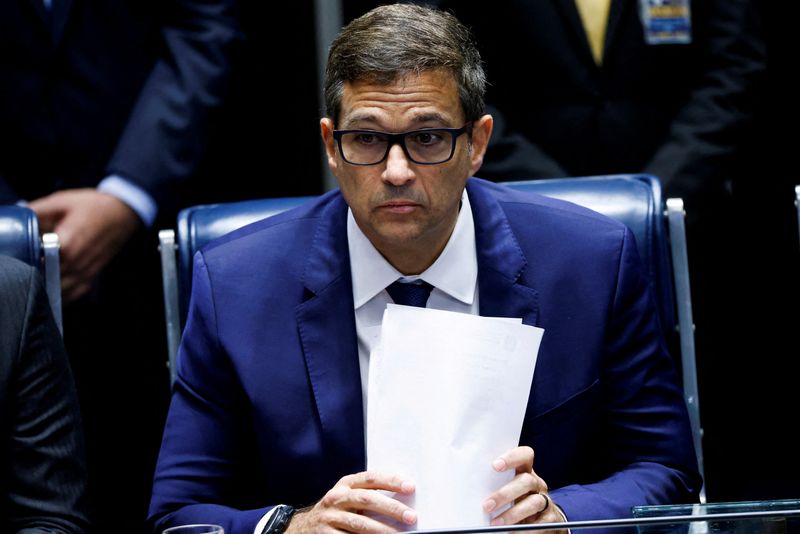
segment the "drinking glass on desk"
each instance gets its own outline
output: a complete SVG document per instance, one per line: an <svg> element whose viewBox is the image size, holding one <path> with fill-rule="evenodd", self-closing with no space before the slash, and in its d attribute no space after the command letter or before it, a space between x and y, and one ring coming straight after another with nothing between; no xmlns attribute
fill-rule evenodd
<svg viewBox="0 0 800 534"><path fill-rule="evenodd" d="M163 534L224 534L224 528L218 525L206 524L195 524L193 525L183 525L169 528L163 531Z"/></svg>

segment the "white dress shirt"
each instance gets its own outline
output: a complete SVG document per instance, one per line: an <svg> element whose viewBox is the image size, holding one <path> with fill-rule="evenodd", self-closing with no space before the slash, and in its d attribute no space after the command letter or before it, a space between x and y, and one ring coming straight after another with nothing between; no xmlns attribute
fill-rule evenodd
<svg viewBox="0 0 800 534"><path fill-rule="evenodd" d="M380 333L383 314L387 304L393 302L385 288L397 280L410 282L420 279L434 286L426 307L437 309L478 315L479 309L477 279L478 269L474 222L466 190L462 195L461 207L455 227L443 251L430 267L418 275L405 276L396 269L382 256L358 227L350 210L348 210L347 232L353 289L354 305L365 427L368 402L367 396L370 354L380 341Z"/></svg>

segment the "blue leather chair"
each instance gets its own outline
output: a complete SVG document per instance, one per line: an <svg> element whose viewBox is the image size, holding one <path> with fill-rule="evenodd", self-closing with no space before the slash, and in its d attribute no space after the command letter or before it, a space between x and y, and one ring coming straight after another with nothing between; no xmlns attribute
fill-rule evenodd
<svg viewBox="0 0 800 534"><path fill-rule="evenodd" d="M504 184L510 187L574 202L625 223L635 235L640 255L649 273L656 297L661 323L667 339L673 339L677 331L679 338L684 395L689 412L701 475L703 473L702 430L700 425L694 342L683 205L679 198L663 201L659 179L649 175L612 175L602 176L511 182ZM178 216L177 236L171 229L159 232L171 373L174 381L175 363L180 335L186 316L191 288L192 260L195 253L211 240L242 226L307 202L314 197L293 197L191 207L184 210ZM704 490L700 498L705 502Z"/></svg>
<svg viewBox="0 0 800 534"><path fill-rule="evenodd" d="M61 297L59 263L59 247L58 236L53 233L45 233L40 239L38 220L34 212L29 208L13 205L2 205L0 209L0 254L14 257L39 269L45 279L46 289L55 320L60 331L62 331Z"/></svg>

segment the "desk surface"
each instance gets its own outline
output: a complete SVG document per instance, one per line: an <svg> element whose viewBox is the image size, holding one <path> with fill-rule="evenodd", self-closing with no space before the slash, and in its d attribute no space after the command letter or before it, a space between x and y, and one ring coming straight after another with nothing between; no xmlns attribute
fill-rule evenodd
<svg viewBox="0 0 800 534"><path fill-rule="evenodd" d="M752 501L696 504L651 506L641 506L633 508L633 517L655 517L697 515L709 515L754 512L775 512L800 510L800 500L786 500Z"/></svg>
<svg viewBox="0 0 800 534"><path fill-rule="evenodd" d="M642 506L633 508L633 518L613 520L580 521L563 524L516 525L453 530L443 529L417 532L428 534L452 534L456 532L467 534L538 531L568 527L573 534L582 533L590 534L597 528L614 528L615 531L645 534L653 533L666 534L702 534L719 533L742 534L800 534L800 500L775 500L773 501L756 501L659 506Z"/></svg>

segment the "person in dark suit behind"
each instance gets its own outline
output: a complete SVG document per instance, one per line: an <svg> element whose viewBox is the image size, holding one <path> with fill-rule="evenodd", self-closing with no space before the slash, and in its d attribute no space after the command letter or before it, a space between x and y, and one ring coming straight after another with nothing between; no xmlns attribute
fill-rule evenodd
<svg viewBox="0 0 800 534"><path fill-rule="evenodd" d="M657 43L648 41L647 19L642 16L647 4L676 4L643 0L562 0L542 2L503 1L488 8L478 3L441 0L429 2L452 11L475 31L492 82L486 99L503 117L503 127L490 145L481 175L496 181L616 173L649 172L659 177L667 195L684 198L691 218L714 213L712 201L723 196L743 159L741 150L748 140L747 131L758 109L759 88L765 73L765 52L757 14L751 0L712 0L690 3L688 32ZM582 6L586 4L599 6L596 13Z"/></svg>
<svg viewBox="0 0 800 534"><path fill-rule="evenodd" d="M60 335L53 318L40 276L34 268L12 258L0 255L0 438L2 442L0 463L0 531L5 532L81 534L86 531L88 524L86 509L86 475L83 438L77 398L67 357Z"/></svg>
<svg viewBox="0 0 800 534"><path fill-rule="evenodd" d="M64 313L64 338L74 373L85 425L93 522L100 531L139 532L146 512L151 478L169 397L169 386L155 229L174 224L175 211L192 198L187 192L199 189L194 172L202 162L212 126L229 84L229 56L239 37L234 0L23 0L3 3L0 12L0 170L0 203L26 202L37 213L41 230L59 234Z"/></svg>
<svg viewBox="0 0 800 534"><path fill-rule="evenodd" d="M155 533L173 524L220 523L228 534L286 534L330 529L386 533L389 518L413 526L417 512L374 489L411 494L414 482L393 473L366 472L364 405L370 353L375 344L370 328L378 325L396 287L429 289L428 307L489 317L515 317L545 330L518 446L486 460L486 468L514 472L514 480L486 497L484 512L504 510L494 525L629 516L633 505L694 501L700 486L686 410L658 322L653 299L630 231L619 223L573 204L521 193L471 177L480 167L492 132L492 117L483 112L485 79L479 55L467 29L448 13L407 5L379 6L344 28L330 48L325 85L327 116L319 122L328 162L341 187L306 205L245 227L208 245L196 255L190 309L180 348L178 373L156 472L149 520Z"/></svg>

